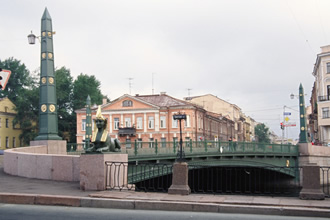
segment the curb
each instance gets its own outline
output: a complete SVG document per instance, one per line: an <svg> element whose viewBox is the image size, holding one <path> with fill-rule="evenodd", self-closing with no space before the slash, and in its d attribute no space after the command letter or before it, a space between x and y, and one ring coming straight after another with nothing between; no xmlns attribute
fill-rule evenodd
<svg viewBox="0 0 330 220"><path fill-rule="evenodd" d="M124 209L152 210L173 211L205 212L222 213L259 214L271 215L292 216L321 217L330 217L330 209L326 208L303 207L291 206L290 207L284 206L272 206L263 204L257 205L226 203L216 204L218 203L208 203L186 202L166 201L126 199L115 199L95 198L87 197L65 196L25 194L7 193L0 193L0 203L20 204L39 205L50 205L61 206L82 207L103 208Z"/></svg>

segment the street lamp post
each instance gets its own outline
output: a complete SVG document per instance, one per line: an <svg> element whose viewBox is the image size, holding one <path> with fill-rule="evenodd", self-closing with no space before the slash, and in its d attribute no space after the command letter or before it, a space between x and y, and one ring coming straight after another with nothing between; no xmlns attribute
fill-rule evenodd
<svg viewBox="0 0 330 220"><path fill-rule="evenodd" d="M184 158L184 154L182 145L183 145L182 135L181 120L186 120L186 114L183 113L183 114L179 112L178 114L173 115L173 119L175 120L179 120L180 136L180 144L179 157L178 161L181 162L183 162Z"/></svg>

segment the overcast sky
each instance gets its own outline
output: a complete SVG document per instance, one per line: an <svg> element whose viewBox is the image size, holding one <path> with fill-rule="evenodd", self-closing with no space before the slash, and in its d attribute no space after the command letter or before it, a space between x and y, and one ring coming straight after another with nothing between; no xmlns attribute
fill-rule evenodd
<svg viewBox="0 0 330 220"><path fill-rule="evenodd" d="M0 60L12 57L20 60L32 71L37 70L40 64L40 45L31 46L27 42L27 35L32 31L39 37L41 18L46 6L53 20L53 28L56 33L54 37L54 47L55 65L58 69L63 66L70 69L74 78L81 73L95 76L101 83L101 89L111 100L126 94L157 94L164 92L171 96L178 98L208 94L212 94L239 106L245 114L267 125L281 137L280 122L283 117L283 105L288 106L287 111L293 114L289 121L298 123L298 99L293 100L289 97L291 93L298 94L299 83L303 84L306 95L306 104L308 106L314 79L311 73L321 46L330 44L330 0L168 0L92 0L55 0L0 0L1 5L0 22ZM287 129L288 138L297 138L299 126Z"/></svg>

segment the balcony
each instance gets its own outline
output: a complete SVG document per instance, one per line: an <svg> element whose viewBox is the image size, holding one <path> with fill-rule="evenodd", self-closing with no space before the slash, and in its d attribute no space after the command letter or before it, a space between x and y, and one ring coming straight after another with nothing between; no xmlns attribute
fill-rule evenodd
<svg viewBox="0 0 330 220"><path fill-rule="evenodd" d="M134 127L126 127L122 128L119 128L118 133L119 136L135 136L136 132L136 128Z"/></svg>
<svg viewBox="0 0 330 220"><path fill-rule="evenodd" d="M330 95L327 95L323 96L318 96L318 101L322 102L325 101L329 101L330 99Z"/></svg>

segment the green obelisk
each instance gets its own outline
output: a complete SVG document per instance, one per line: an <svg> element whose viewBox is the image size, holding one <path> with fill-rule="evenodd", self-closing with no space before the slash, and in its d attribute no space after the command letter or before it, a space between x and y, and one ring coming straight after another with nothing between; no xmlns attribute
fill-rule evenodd
<svg viewBox="0 0 330 220"><path fill-rule="evenodd" d="M307 143L308 138L307 137L307 133L306 118L306 114L304 96L304 90L302 86L302 84L300 84L299 89L299 100L300 118L300 130L299 143Z"/></svg>
<svg viewBox="0 0 330 220"><path fill-rule="evenodd" d="M86 148L88 149L90 146L90 141L92 137L92 122L91 105L91 100L89 94L86 101L86 129L85 138Z"/></svg>
<svg viewBox="0 0 330 220"><path fill-rule="evenodd" d="M39 134L34 140L61 140L62 138L58 136L58 123L57 106L56 89L56 85L54 72L54 64L53 41L52 20L46 7L42 17L41 22L41 69L40 78L39 101Z"/></svg>

